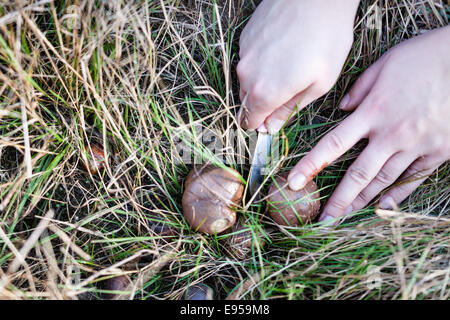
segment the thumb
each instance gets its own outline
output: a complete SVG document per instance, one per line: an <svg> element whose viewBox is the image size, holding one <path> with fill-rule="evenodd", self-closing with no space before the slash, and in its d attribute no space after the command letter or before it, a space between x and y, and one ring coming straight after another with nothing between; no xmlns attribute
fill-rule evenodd
<svg viewBox="0 0 450 320"><path fill-rule="evenodd" d="M288 120L294 118L298 111L302 109L314 100L308 95L309 87L303 91L299 93L287 102L282 105L278 108L265 120L265 124L269 133L274 134L278 133Z"/></svg>
<svg viewBox="0 0 450 320"><path fill-rule="evenodd" d="M369 67L357 80L353 85L350 90L342 99L340 103L339 108L346 111L351 111L355 109L364 99L368 94L378 78L384 63L384 57L382 57Z"/></svg>

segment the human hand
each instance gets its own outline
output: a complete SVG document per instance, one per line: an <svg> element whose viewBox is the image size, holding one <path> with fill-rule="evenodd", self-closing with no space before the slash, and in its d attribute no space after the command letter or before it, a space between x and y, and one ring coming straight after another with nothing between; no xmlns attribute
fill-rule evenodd
<svg viewBox="0 0 450 320"><path fill-rule="evenodd" d="M236 69L240 83L240 94L241 102L248 93L246 109L240 111L241 124L244 128L255 129L264 123L271 134L279 131L298 105L298 111L330 90L340 73L353 41L353 23L359 0L277 0L265 0L257 8L241 34L240 41L240 61Z"/></svg>
<svg viewBox="0 0 450 320"><path fill-rule="evenodd" d="M381 198L379 204L381 208L388 208L395 204L399 203L415 190L431 172L450 157L450 26L427 33L402 43L391 49L361 75L349 92L342 100L340 107L346 111L355 110L343 122L321 139L317 145L297 164L288 177L290 187L296 190L301 188L323 168L349 150L355 143L364 138L370 139L368 145L350 167L323 209L320 221L336 218L352 211L361 209L379 193L398 179L414 178L410 181L400 184L387 191Z"/></svg>

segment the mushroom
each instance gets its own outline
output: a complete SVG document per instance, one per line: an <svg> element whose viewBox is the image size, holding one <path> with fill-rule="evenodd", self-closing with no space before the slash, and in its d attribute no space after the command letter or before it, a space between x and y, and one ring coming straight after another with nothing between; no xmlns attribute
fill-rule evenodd
<svg viewBox="0 0 450 320"><path fill-rule="evenodd" d="M233 207L238 205L242 198L244 187L239 174L236 170L229 168L217 168L212 165L195 166L188 176L185 185L185 189L182 200L183 213L185 218L191 227L195 230L209 234L220 233L232 226L236 220L236 213Z"/></svg>
<svg viewBox="0 0 450 320"><path fill-rule="evenodd" d="M128 275L122 275L110 278L103 281L103 289L109 291L126 291L127 287L132 283L132 281ZM103 294L105 299L113 300L118 298L121 295L118 293L114 293L110 292L112 293L105 293Z"/></svg>
<svg viewBox="0 0 450 320"><path fill-rule="evenodd" d="M214 300L214 292L211 287L202 283L200 283L191 286L187 288L184 295L184 299L187 300Z"/></svg>
<svg viewBox="0 0 450 320"><path fill-rule="evenodd" d="M92 144L91 143L89 151L88 149L89 155L89 156L88 160L86 164L86 168L92 175L97 174L100 170L104 168L106 163L106 157L104 152L102 148L94 144Z"/></svg>
<svg viewBox="0 0 450 320"><path fill-rule="evenodd" d="M244 260L251 254L252 250L257 248L257 246L262 247L266 244L263 237L255 239L253 239L252 232L247 228L245 226L241 218L233 227L232 230L233 235L228 238L225 244L225 249L229 255L240 260Z"/></svg>
<svg viewBox="0 0 450 320"><path fill-rule="evenodd" d="M273 220L279 225L292 226L296 226L311 222L319 213L320 206L320 202L318 199L320 196L317 186L314 181L310 181L303 189L296 191L289 188L287 180L287 174L283 174L275 178L275 182L270 186L268 197L269 213Z"/></svg>

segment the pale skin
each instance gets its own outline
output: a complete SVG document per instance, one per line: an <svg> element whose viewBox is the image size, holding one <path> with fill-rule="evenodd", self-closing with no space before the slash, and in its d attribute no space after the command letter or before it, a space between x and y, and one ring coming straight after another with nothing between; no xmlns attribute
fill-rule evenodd
<svg viewBox="0 0 450 320"><path fill-rule="evenodd" d="M402 42L389 50L362 74L341 101L340 108L352 113L335 128L328 133L297 163L288 176L289 186L295 190L301 189L323 169L349 150L360 140L366 138L369 142L350 167L324 207L320 219L337 222L339 217L364 207L382 191L396 182L407 181L395 185L384 193L378 202L381 208L390 208L404 200L437 168L450 157L450 25ZM242 126L254 130L264 124L272 134L277 133L292 114L326 93L335 84L353 42L353 23L359 0L281 0L277 1L265 0L259 6L243 31L240 40L240 61L237 68L241 89L241 100L247 94L247 109L242 111Z"/></svg>

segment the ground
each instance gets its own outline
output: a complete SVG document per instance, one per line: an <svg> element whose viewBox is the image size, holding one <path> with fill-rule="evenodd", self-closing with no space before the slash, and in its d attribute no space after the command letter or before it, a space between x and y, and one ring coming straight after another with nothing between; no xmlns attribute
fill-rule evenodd
<svg viewBox="0 0 450 320"><path fill-rule="evenodd" d="M240 105L239 86L235 70L238 61L239 35L258 2L200 0L96 1L68 0L11 1L0 3L0 297L6 299L103 299L105 279L124 274L130 276L132 294L124 292L118 297L128 299L177 299L182 297L187 286L202 282L209 285L219 299L449 299L450 273L449 164L444 164L395 210L385 211L376 209L376 199L368 207L353 214L335 229L319 228L316 223L299 227L278 228L266 214L264 202L245 202L237 208L238 215L246 218L255 243L266 242L264 247L257 246L245 261L226 254L226 241L231 234L205 235L191 230L182 216L181 200L186 176L194 163L224 161L247 178L248 168L245 133L236 124L235 115ZM355 20L355 42L341 75L331 91L299 114L296 120L281 133L279 168L274 174L287 171L347 114L335 108L360 73L388 49L405 39L449 23L450 7L446 1L362 1ZM365 143L361 143L320 173L316 179L323 205ZM105 168L96 173L85 170L94 146L106 153ZM173 234L161 235L160 228L170 228ZM268 188L272 175L264 185L263 192ZM188 146L195 151L192 156L187 151Z"/></svg>

